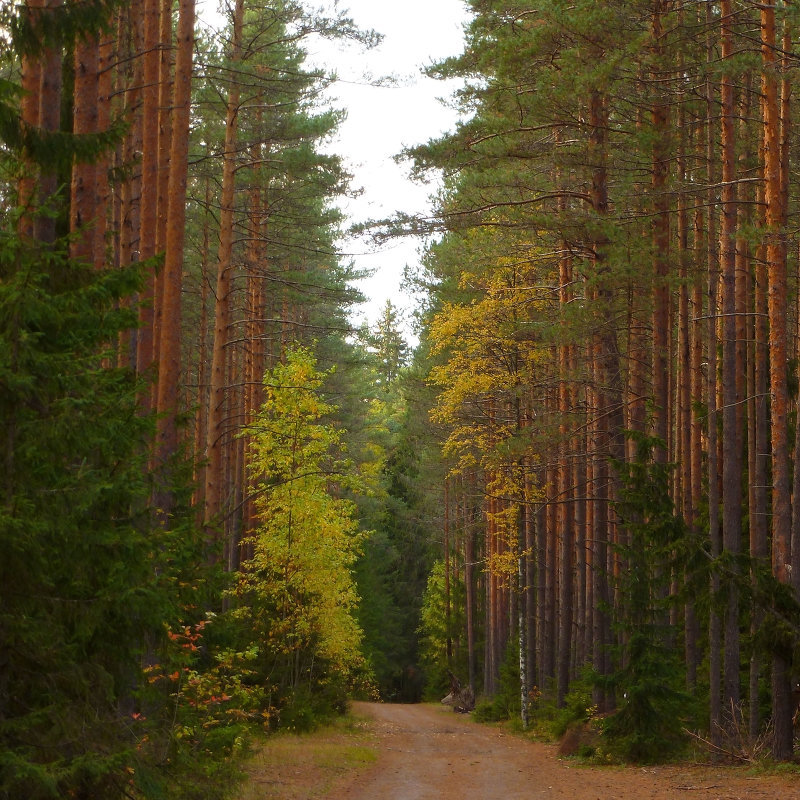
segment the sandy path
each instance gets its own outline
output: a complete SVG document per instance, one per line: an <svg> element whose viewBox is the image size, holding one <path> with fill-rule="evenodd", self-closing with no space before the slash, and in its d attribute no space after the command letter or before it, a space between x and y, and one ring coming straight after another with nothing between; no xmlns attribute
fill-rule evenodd
<svg viewBox="0 0 800 800"><path fill-rule="evenodd" d="M574 765L557 757L555 746L527 742L443 709L434 707L356 703L353 711L369 718L378 742L379 756L375 766L347 778L325 797L329 800L524 800L673 800L680 797L689 800L800 800L800 779L785 777L747 777L741 769L681 767L633 768L591 768Z"/></svg>

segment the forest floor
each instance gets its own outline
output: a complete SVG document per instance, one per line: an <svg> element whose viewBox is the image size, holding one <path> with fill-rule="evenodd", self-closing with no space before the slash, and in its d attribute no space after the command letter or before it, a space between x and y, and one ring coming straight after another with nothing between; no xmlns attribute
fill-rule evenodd
<svg viewBox="0 0 800 800"><path fill-rule="evenodd" d="M528 741L492 726L481 725L446 708L427 705L402 705L355 703L351 720L308 737L279 737L270 740L250 764L249 779L239 800L471 800L691 800L800 800L800 777L796 775L755 775L746 767L714 767L683 764L643 768L588 766L558 756L558 746Z"/></svg>

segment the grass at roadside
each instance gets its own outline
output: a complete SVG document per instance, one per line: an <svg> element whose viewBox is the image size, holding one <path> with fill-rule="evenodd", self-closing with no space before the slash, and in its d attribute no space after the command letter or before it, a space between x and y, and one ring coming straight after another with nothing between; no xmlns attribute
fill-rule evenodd
<svg viewBox="0 0 800 800"><path fill-rule="evenodd" d="M374 741L364 718L350 714L311 733L298 735L292 734L279 734L268 737L254 747L255 752L245 765L246 779L235 796L237 800L309 800L323 796L339 780L356 771L372 764L377 757Z"/></svg>

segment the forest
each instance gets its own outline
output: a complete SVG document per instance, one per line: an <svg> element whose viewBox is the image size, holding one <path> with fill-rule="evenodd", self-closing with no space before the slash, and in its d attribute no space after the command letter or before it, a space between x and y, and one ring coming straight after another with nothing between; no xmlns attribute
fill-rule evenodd
<svg viewBox="0 0 800 800"><path fill-rule="evenodd" d="M309 43L325 38L357 50L378 45L381 32L360 29L337 3L318 9L297 0L229 0L216 28L199 18L195 0L0 0L0 549L0 798L223 798L255 736L310 729L360 696L401 703L442 698L455 678L479 695L475 716L537 730L586 721L600 731L598 756L641 764L682 755L693 741L718 758L794 760L800 684L800 199L795 81L800 7L774 0L470 0L462 54L425 67L433 78L458 79L456 128L398 154L418 181L433 181L435 214L376 220L367 227L377 243L408 235L425 237L419 265L406 268L418 344L408 344L402 312L389 301L376 324L353 325L360 273L339 245L349 224L336 202L358 189L329 145L345 113L324 100L336 77L307 63Z"/></svg>

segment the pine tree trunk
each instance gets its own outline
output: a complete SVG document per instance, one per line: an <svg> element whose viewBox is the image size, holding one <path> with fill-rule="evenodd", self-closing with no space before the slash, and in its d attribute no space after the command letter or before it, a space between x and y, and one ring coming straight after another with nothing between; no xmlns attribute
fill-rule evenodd
<svg viewBox="0 0 800 800"><path fill-rule="evenodd" d="M40 128L40 101L43 67L42 59L36 54L28 54L23 57L21 68L22 72L21 81L22 95L20 113L23 124L32 128ZM18 186L18 204L28 211L20 217L19 232L24 237L34 237L34 217L38 200L36 195L37 183L35 172L31 165L27 164L21 175ZM35 21L45 6L45 0L27 0L25 5L27 14Z"/></svg>
<svg viewBox="0 0 800 800"><path fill-rule="evenodd" d="M723 338L722 345L722 375L723 458L722 462L723 500L722 524L723 536L723 549L730 557L727 568L734 573L741 540L741 458L742 432L740 428L739 397L738 393L740 364L737 358L740 354L737 338L736 277L736 225L737 221L735 115L733 78L726 63L733 57L732 0L721 0L721 52L724 70L720 88L721 112L722 198L720 241L720 271L722 279ZM739 601L737 580L728 580L724 631L724 673L722 701L724 713L738 713L740 648L738 619Z"/></svg>
<svg viewBox="0 0 800 800"><path fill-rule="evenodd" d="M452 624L450 558L450 482L446 476L444 483L444 528L443 532L444 538L443 546L444 551L445 609L445 621L446 653L448 669L453 670Z"/></svg>
<svg viewBox="0 0 800 800"><path fill-rule="evenodd" d="M74 238L70 244L70 257L89 263L93 261L94 249L94 235L92 229L99 211L96 205L96 165L90 162L75 162L72 171L70 213L70 232ZM97 121L99 88L98 81L98 58L99 40L94 37L87 40L81 39L76 43L74 62L74 95L73 132L78 135L96 133Z"/></svg>
<svg viewBox="0 0 800 800"><path fill-rule="evenodd" d="M557 485L557 468L552 466L547 469L548 476L547 484L549 491L544 530L545 542L545 553L543 582L545 587L544 624L542 647L542 670L544 678L554 678L556 674L557 632L557 554L558 506L554 490Z"/></svg>
<svg viewBox="0 0 800 800"><path fill-rule="evenodd" d="M105 268L106 264L109 213L111 205L111 193L109 176L112 154L109 150L101 154L96 165L96 196L95 203L97 210L95 221L93 249L95 268L99 270ZM99 45L98 62L98 95L97 128L98 132L107 132L111 124L111 108L113 91L112 68L119 42L108 32L103 34Z"/></svg>
<svg viewBox="0 0 800 800"><path fill-rule="evenodd" d="M245 379L246 391L244 424L250 426L263 402L263 377L266 369L265 350L265 296L264 292L266 260L263 243L265 210L263 206L264 191L261 186L262 143L251 145L252 181L248 214L249 226L249 240L247 248L247 284L246 353ZM256 511L253 498L248 494L243 507L243 526L245 531L251 531L256 525ZM245 470L250 460L250 440L248 436L244 441L244 452ZM261 113L259 109L256 113L256 125L261 126Z"/></svg>
<svg viewBox="0 0 800 800"><path fill-rule="evenodd" d="M159 106L159 0L145 0L142 11L143 23L143 38L141 109L142 143L141 148L141 178L142 184L139 221L139 252L141 260L151 259L156 253L159 149L158 122ZM152 368L154 357L154 298L155 270L148 274L143 294L140 299L137 362L137 372L143 375ZM149 397L144 404L149 407Z"/></svg>
<svg viewBox="0 0 800 800"><path fill-rule="evenodd" d="M711 582L711 595L714 603L719 593L719 575L716 567L721 551L719 516L717 409L717 315L718 263L715 243L716 231L715 214L716 200L713 188L715 177L716 139L712 125L714 110L714 92L709 74L706 80L706 153L708 196L708 227L706 245L707 267L707 344L706 396L707 410L706 431L708 446L708 481L709 537L713 567ZM709 616L709 663L710 727L712 743L721 745L721 693L722 631L720 618L712 606ZM710 3L706 6L707 60L710 64L715 56L711 33L713 29L713 17Z"/></svg>
<svg viewBox="0 0 800 800"><path fill-rule="evenodd" d="M209 406L208 378L209 296L210 272L209 268L211 215L209 211L211 204L211 178L206 175L205 186L205 211L203 218L201 261L201 301L199 332L199 344L197 382L197 404L194 448L195 452L195 478L196 490L193 504L198 514L198 522L202 525L205 506L205 467Z"/></svg>
<svg viewBox="0 0 800 800"><path fill-rule="evenodd" d="M749 507L750 555L754 562L751 581L755 586L758 566L766 563L769 555L767 514L768 510L767 494L768 470L767 456L769 445L768 406L767 397L769 377L768 310L767 292L768 284L765 246L762 241L755 255L753 336L750 351L751 365L747 373L752 374L752 389L749 393L748 416L752 421L752 443L748 442L751 476L749 494ZM750 706L749 724L751 736L757 737L760 725L759 679L762 668L761 657L757 648L753 648L750 664L749 692ZM759 137L758 163L761 179L756 190L757 226L763 230L765 223L765 210L763 171L764 157L763 135ZM755 606L751 623L751 633L754 637L761 628L764 617L764 611Z"/></svg>
<svg viewBox="0 0 800 800"><path fill-rule="evenodd" d="M229 423L225 418L226 374L226 359L231 318L232 255L233 249L235 182L238 135L239 87L235 76L228 91L220 216L220 235L218 256L210 389L205 500L206 504L205 524L210 527L222 512L223 472L223 448L230 434ZM241 59L241 42L244 5L242 0L236 0L233 15L232 63L236 64Z"/></svg>
<svg viewBox="0 0 800 800"><path fill-rule="evenodd" d="M496 651L498 634L497 627L497 605L496 578L492 566L494 559L496 543L490 500L487 496L484 500L486 522L485 531L485 551L486 557L485 582L486 594L485 599L484 694L491 696L496 693ZM490 482L487 474L484 479L486 484Z"/></svg>
<svg viewBox="0 0 800 800"><path fill-rule="evenodd" d="M474 690L476 686L477 672L475 625L476 615L475 590L475 537L474 528L471 516L471 507L468 497L466 478L462 475L463 513L465 564L464 570L465 592L465 605L467 648L468 680L469 686Z"/></svg>
<svg viewBox="0 0 800 800"><path fill-rule="evenodd" d="M63 85L63 54L60 47L55 46L46 49L42 56L42 65L40 89L37 93L39 104L38 118L40 128L47 132L55 132L61 130L61 112ZM59 185L59 175L54 171L48 172L42 171L39 176L39 184L36 199L37 212L34 224L34 237L41 242L52 244L56 238L56 218L53 202L57 196ZM63 0L46 0L45 6L49 9L55 9L62 5ZM97 102L96 94L93 102Z"/></svg>
<svg viewBox="0 0 800 800"><path fill-rule="evenodd" d="M120 9L118 28L120 41L124 41L124 48L119 55L121 61L127 65L124 71L118 69L117 76L116 94L124 99L124 116L129 126L123 142L118 149L118 159L115 165L120 170L136 163L137 153L141 152L142 126L141 116L139 112L143 71L141 59L137 57L143 46L143 28L141 16L129 7ZM130 178L119 187L118 246L117 260L120 266L124 267L139 261L139 221L141 186L141 172L133 168ZM121 335L120 352L120 363L136 369L139 329L133 329ZM140 410L149 407L149 388L138 397ZM139 298L133 297L130 302L134 306Z"/></svg>
<svg viewBox="0 0 800 800"><path fill-rule="evenodd" d="M173 99L173 135L171 140L165 258L163 270L162 323L158 346L157 437L157 454L159 463L163 465L176 454L178 445L177 422L180 378L181 300L185 223L192 69L193 59L195 7L194 0L181 0L178 27L178 42ZM163 509L168 512L171 506L171 497L164 493Z"/></svg>
<svg viewBox="0 0 800 800"><path fill-rule="evenodd" d="M173 141L174 108L176 47L173 34L173 14L174 0L161 0L159 19L159 41L160 55L159 59L158 138L158 182L157 215L155 234L155 252L166 256L170 194L171 156ZM164 271L162 264L162 269L155 274L152 285L152 313L153 363L157 364L160 358L161 338L161 321L163 317ZM158 384L155 380L152 385L152 408L157 406Z"/></svg>
<svg viewBox="0 0 800 800"><path fill-rule="evenodd" d="M525 598L527 593L526 578L526 505L521 504L518 513L517 565L518 569L517 578L517 619L519 664L519 684L521 708L520 717L523 730L527 730L529 723L529 686L528 657L528 631Z"/></svg>
<svg viewBox="0 0 800 800"><path fill-rule="evenodd" d="M772 567L775 578L782 583L790 584L791 562L791 504L789 469L787 368L788 350L787 317L787 278L785 232L785 210L783 205L781 153L780 148L780 111L775 72L776 60L775 2L765 2L760 7L763 73L762 77L766 222L766 258L768 273L768 311L769 319L772 469ZM773 719L775 729L773 755L777 760L791 759L793 740L790 675L791 664L788 658L779 653L773 656L772 685Z"/></svg>
<svg viewBox="0 0 800 800"><path fill-rule="evenodd" d="M546 668L546 663L548 643L546 641L548 635L546 610L547 600L547 529L548 505L544 502L537 507L534 516L537 572L536 595L536 658L538 685L543 686L548 675ZM544 469L541 475L541 485L546 486L548 470Z"/></svg>
<svg viewBox="0 0 800 800"><path fill-rule="evenodd" d="M669 160L668 138L669 134L669 108L660 96L653 105L652 114L653 146L652 184L653 200L654 305L653 322L653 367L652 371L655 425L656 436L664 443L656 449L655 456L662 463L667 461L669 432L669 389L670 299L669 287L670 255L670 217L667 187ZM653 47L657 68L661 54L662 21L665 5L664 0L655 0L652 23ZM657 74L653 77L658 81L661 76Z"/></svg>
<svg viewBox="0 0 800 800"><path fill-rule="evenodd" d="M599 310L595 334L595 384L597 427L596 495L598 500L595 513L594 595L596 618L593 663L600 675L608 675L611 668L610 646L612 642L609 608L612 600L609 583L614 567L613 542L616 528L612 508L615 492L610 458L622 462L625 457L622 386L616 328L611 314L612 294L602 279L598 283L596 300ZM590 103L590 156L592 164L591 200L594 213L601 224L608 213L608 112L606 100L598 91L592 91ZM602 233L593 243L592 269L595 277L605 275L608 269L606 249L609 242ZM615 704L612 694L597 691L595 699L602 712L608 710Z"/></svg>
<svg viewBox="0 0 800 800"><path fill-rule="evenodd" d="M571 411L571 395L569 385L570 345L562 343L559 347L559 370L558 403L559 423L558 492L556 501L560 523L559 600L557 675L557 706L563 707L569 684L573 618L573 558L575 534L572 477L567 418ZM565 247L560 262L559 297L563 314L572 298L572 269L568 252Z"/></svg>

